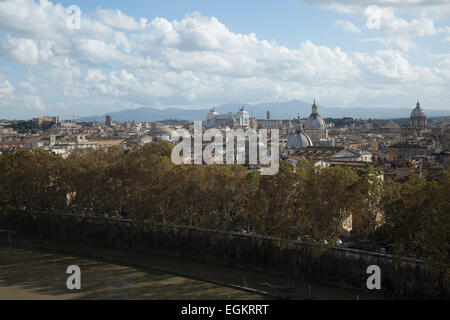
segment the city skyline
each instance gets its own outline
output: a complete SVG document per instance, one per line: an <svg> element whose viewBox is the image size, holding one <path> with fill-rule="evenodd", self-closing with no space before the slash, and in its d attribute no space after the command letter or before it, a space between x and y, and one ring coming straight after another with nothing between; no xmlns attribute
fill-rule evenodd
<svg viewBox="0 0 450 320"><path fill-rule="evenodd" d="M449 300L450 294L450 0L152 0L0 0L0 300L167 300L146 307L150 313L178 319L186 317L278 319L281 311L297 315L308 301L329 300Z"/></svg>
<svg viewBox="0 0 450 320"><path fill-rule="evenodd" d="M143 107L161 108L206 109L226 103L240 102L252 104L298 100L309 102L315 97L324 105L331 108L409 108L418 97L428 109L449 109L450 57L448 50L450 38L450 5L444 1L435 1L431 4L424 1L353 1L345 0L323 1L297 0L273 3L249 1L244 4L233 1L223 4L204 1L157 3L110 1L54 1L9 0L0 2L0 118L28 119L46 114L60 115L67 118L73 115L90 116ZM67 7L77 5L81 10L80 29L69 30Z"/></svg>

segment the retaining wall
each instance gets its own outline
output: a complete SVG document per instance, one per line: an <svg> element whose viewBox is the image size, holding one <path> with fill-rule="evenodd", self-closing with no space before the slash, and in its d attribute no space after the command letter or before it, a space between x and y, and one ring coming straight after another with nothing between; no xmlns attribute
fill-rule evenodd
<svg viewBox="0 0 450 320"><path fill-rule="evenodd" d="M99 218L90 218L59 214L50 214L17 211L0 213L0 229L14 229L27 236L50 240L72 241L95 245L153 253L186 257L203 261L259 270L281 275L366 290L366 282L369 275L365 273L369 265L378 265L381 269L381 284L383 293L400 298L434 298L449 299L449 286L440 285L426 276L423 265L420 261L408 259L396 268L391 256L352 249L340 248L331 248L319 254L318 249L295 241L285 242L269 237L259 237L180 226L171 226L163 230L162 226L146 227L135 226L130 221Z"/></svg>

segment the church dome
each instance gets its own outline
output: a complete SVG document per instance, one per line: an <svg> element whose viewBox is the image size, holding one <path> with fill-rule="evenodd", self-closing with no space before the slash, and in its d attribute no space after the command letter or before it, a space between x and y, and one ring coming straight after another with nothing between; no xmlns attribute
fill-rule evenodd
<svg viewBox="0 0 450 320"><path fill-rule="evenodd" d="M294 134L289 135L288 140L286 146L287 149L298 149L305 148L309 147L313 145L311 138L303 132L302 131L298 131Z"/></svg>
<svg viewBox="0 0 450 320"><path fill-rule="evenodd" d="M326 124L325 122L320 115L316 114L318 115L311 115L307 120L305 124L305 129L326 129Z"/></svg>
<svg viewBox="0 0 450 320"><path fill-rule="evenodd" d="M412 110L410 118L410 124L411 126L420 127L426 127L427 123L427 117L425 112L421 107L419 101L418 101L416 105L416 108Z"/></svg>
<svg viewBox="0 0 450 320"><path fill-rule="evenodd" d="M312 112L311 114L306 121L305 125L304 126L305 129L322 129L322 130L326 129L326 124L322 117L319 115L317 109L318 109L316 104L314 100L314 103L312 107Z"/></svg>
<svg viewBox="0 0 450 320"><path fill-rule="evenodd" d="M411 118L424 118L426 117L426 113L425 112L421 107L419 102L418 101L416 107L411 113Z"/></svg>

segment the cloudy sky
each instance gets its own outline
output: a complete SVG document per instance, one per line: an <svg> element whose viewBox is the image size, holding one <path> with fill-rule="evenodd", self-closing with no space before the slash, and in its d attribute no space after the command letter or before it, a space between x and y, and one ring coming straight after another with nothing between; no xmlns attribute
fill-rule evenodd
<svg viewBox="0 0 450 320"><path fill-rule="evenodd" d="M203 0L62 1L0 0L0 118L16 118L27 119L38 115L85 116L145 106L157 107L206 108L230 102L254 103L300 99L310 102L315 96L321 104L331 107L413 107L418 97L427 109L450 109L450 0L229 0L225 1ZM67 11L72 4L82 9L79 29L75 11Z"/></svg>

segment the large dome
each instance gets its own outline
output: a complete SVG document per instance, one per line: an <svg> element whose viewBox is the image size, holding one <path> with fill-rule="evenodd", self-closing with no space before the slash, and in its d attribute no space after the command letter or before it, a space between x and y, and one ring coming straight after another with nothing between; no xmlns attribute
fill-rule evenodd
<svg viewBox="0 0 450 320"><path fill-rule="evenodd" d="M416 107L411 113L411 118L425 118L426 116L426 114L424 110L420 107L420 103L418 101Z"/></svg>
<svg viewBox="0 0 450 320"><path fill-rule="evenodd" d="M313 145L311 138L307 135L301 131L298 131L294 134L289 135L286 147L288 149L298 149L305 148L309 147Z"/></svg>
<svg viewBox="0 0 450 320"><path fill-rule="evenodd" d="M307 120L305 124L305 129L326 129L326 124L325 122L319 114L315 115L311 114L309 118Z"/></svg>
<svg viewBox="0 0 450 320"><path fill-rule="evenodd" d="M160 123L152 123L150 131L150 135L153 136L163 136L165 135L170 137L173 133L172 129L165 125Z"/></svg>
<svg viewBox="0 0 450 320"><path fill-rule="evenodd" d="M312 112L311 114L306 121L305 125L304 126L305 129L322 129L322 130L326 129L326 124L322 117L318 114L317 107L317 106L314 100L314 103L312 107Z"/></svg>
<svg viewBox="0 0 450 320"><path fill-rule="evenodd" d="M410 120L410 125L416 127L426 127L427 123L427 117L425 112L421 107L419 101L417 101L416 108L413 109L411 113Z"/></svg>

